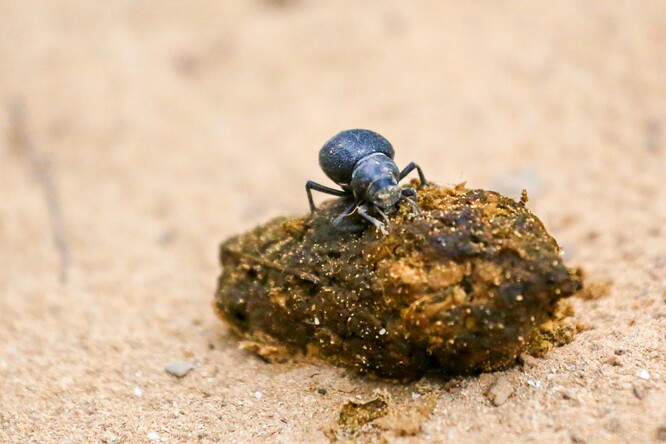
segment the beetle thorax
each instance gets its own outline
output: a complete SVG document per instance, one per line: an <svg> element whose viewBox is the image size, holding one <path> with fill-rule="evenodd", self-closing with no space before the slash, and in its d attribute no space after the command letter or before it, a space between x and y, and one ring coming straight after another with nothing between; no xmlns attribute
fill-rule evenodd
<svg viewBox="0 0 666 444"><path fill-rule="evenodd" d="M354 169L350 186L354 194L357 199L369 202L383 210L388 211L394 208L401 196L398 184L399 171L393 160L384 154L376 153L368 156L359 161Z"/></svg>

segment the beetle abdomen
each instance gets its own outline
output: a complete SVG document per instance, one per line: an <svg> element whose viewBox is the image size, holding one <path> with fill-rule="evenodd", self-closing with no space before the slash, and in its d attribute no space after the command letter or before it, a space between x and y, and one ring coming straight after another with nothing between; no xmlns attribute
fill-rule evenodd
<svg viewBox="0 0 666 444"><path fill-rule="evenodd" d="M362 159L367 156L374 153L381 153L393 159L394 155L394 150L390 142L385 138L379 134L373 131L361 129L353 129L340 132L323 145L319 153L319 162L322 169L327 176L336 183L346 185L350 183L355 165Z"/></svg>

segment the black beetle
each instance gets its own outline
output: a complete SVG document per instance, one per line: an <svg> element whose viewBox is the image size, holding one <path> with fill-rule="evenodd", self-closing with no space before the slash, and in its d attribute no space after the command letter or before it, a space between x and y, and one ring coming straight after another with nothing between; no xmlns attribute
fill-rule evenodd
<svg viewBox="0 0 666 444"><path fill-rule="evenodd" d="M418 212L418 206L410 197L416 195L415 189L401 189L397 184L416 168L422 186L428 184L420 167L412 161L400 172L394 161L394 150L390 142L378 133L363 129L351 129L340 132L323 145L319 153L319 164L326 175L343 189L338 190L310 181L305 184L311 211L316 210L312 195L313 190L340 197L353 197L354 201L345 210L333 223L338 226L342 218L356 211L365 219L374 225L384 234L386 234L385 225L370 213L377 213L388 224L388 216L396 211L398 202L405 199Z"/></svg>

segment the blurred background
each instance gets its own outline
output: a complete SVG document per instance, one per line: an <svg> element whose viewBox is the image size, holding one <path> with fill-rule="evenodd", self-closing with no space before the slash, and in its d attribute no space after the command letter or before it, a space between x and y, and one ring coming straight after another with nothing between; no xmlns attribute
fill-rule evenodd
<svg viewBox="0 0 666 444"><path fill-rule="evenodd" d="M631 339L638 356L649 356L664 320L653 315L664 311L662 293L666 287L666 181L666 3L659 1L566 1L551 3L520 1L325 1L321 0L44 2L0 0L0 408L0 437L98 439L146 437L150 431L175 439L197 437L198 423L206 424L206 439L292 437L320 439L319 425L332 415L335 398L302 400L299 408L271 416L278 404L233 404L259 386L278 397L300 396L304 366L266 367L236 349L211 311L219 242L278 215L306 213L305 180L329 183L316 162L319 146L341 129L360 127L378 131L394 143L398 166L417 161L433 182L495 189L516 198L527 188L532 209L560 241L571 264L583 265L593 279L614 281L610 299L582 310L581 319L601 322L586 344ZM579 413L564 409L554 420L540 413L510 431L496 418L474 432L479 440L487 433L561 433L554 425L578 421ZM624 438L643 438L664 413L663 390L650 416L627 401ZM170 361L184 359L196 363L197 370L177 387L161 368ZM449 437L461 438L478 419L473 406L460 405L460 422L448 424ZM613 328L631 319L643 329L632 334ZM185 405L196 417L163 418ZM316 368L332 381L341 381L336 369ZM581 407L597 413L600 400L592 399ZM594 433L601 425L584 423L580 434ZM219 407L222 398L236 406L236 411ZM664 369L663 355L651 364ZM209 397L196 395L203 386ZM312 421L298 422L307 413Z"/></svg>

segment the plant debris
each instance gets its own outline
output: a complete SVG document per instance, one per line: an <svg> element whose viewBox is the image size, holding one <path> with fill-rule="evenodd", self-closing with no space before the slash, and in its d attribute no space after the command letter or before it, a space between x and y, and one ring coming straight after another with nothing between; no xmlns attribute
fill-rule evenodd
<svg viewBox="0 0 666 444"><path fill-rule="evenodd" d="M330 425L324 428L323 432L331 441L364 442L387 442L393 437L416 436L422 432L422 426L430 417L436 405L435 397L430 395L421 400L404 403L393 403L389 396L381 395L374 399L364 402L348 401L343 404L336 420Z"/></svg>
<svg viewBox="0 0 666 444"><path fill-rule="evenodd" d="M216 295L216 310L248 344L266 344L247 347L268 359L280 348L296 353L322 357L364 373L400 380L411 380L428 372L459 374L495 371L512 365L522 352L540 356L552 347L572 340L577 328L564 322L573 310L558 302L582 289L582 272L565 267L557 243L524 204L491 191L459 187L447 188L432 185L418 189L419 216L414 216L409 205L402 205L392 217L386 237L372 227L360 231L346 228L363 224L358 216L351 216L337 228L330 223L349 202L342 199L327 201L318 211L302 218L278 218L248 233L227 240L221 247L222 270Z"/></svg>
<svg viewBox="0 0 666 444"><path fill-rule="evenodd" d="M513 386L509 380L506 376L500 376L492 385L488 390L486 394L487 398L491 401L494 406L499 406L503 405L514 392Z"/></svg>
<svg viewBox="0 0 666 444"><path fill-rule="evenodd" d="M344 427L353 428L357 428L386 415L388 406L387 402L380 398L377 398L364 403L359 403L352 401L346 402L342 407L338 420L338 424Z"/></svg>

